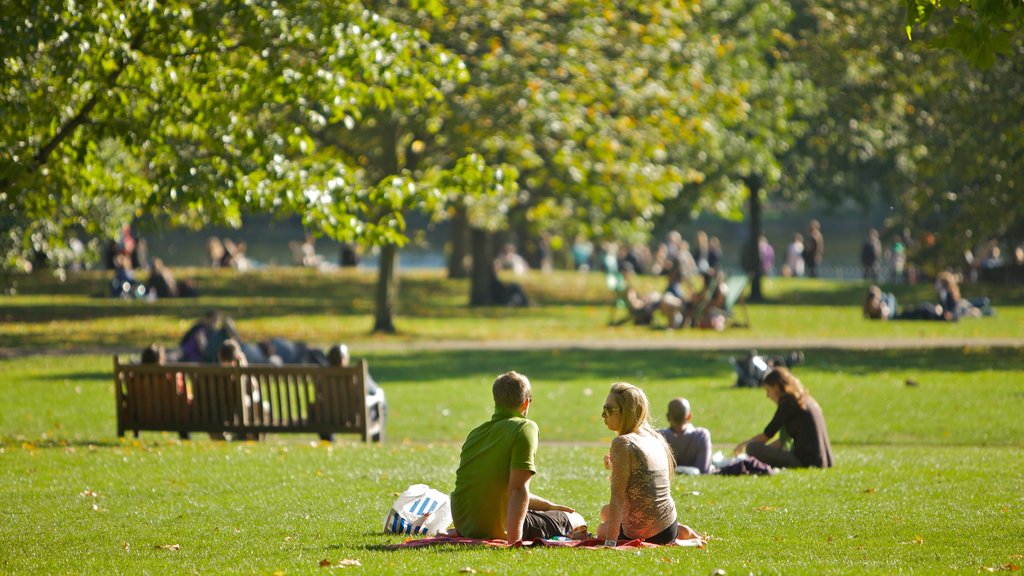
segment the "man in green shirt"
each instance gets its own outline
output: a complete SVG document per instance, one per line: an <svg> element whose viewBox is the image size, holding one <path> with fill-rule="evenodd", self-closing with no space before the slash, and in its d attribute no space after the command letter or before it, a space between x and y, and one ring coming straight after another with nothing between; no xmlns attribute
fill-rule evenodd
<svg viewBox="0 0 1024 576"><path fill-rule="evenodd" d="M487 539L503 539L510 543L518 541L586 533L585 520L571 508L553 503L529 492L529 482L536 470L534 459L538 442L538 426L526 417L532 401L531 385L526 377L516 372L509 372L498 377L492 387L495 411L491 419L471 431L462 448L455 489L451 496L452 511L456 531L463 537Z"/></svg>

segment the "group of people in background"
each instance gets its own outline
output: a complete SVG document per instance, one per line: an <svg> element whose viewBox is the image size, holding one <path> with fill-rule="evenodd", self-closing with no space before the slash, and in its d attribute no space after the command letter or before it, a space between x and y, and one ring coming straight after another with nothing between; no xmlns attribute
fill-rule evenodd
<svg viewBox="0 0 1024 576"><path fill-rule="evenodd" d="M899 308L894 293L884 291L877 285L870 285L863 304L863 314L865 318L875 320L936 320L954 322L962 318L987 316L995 314L988 297L962 298L956 275L948 270L937 274L935 281L936 302L925 302Z"/></svg>
<svg viewBox="0 0 1024 576"><path fill-rule="evenodd" d="M590 537L584 517L572 507L550 501L530 492L530 482L537 470L538 426L527 417L534 400L532 386L527 376L513 371L499 376L493 383L494 416L470 432L463 445L451 500L455 536L485 539L503 539L511 543L522 540L547 539L561 536L579 539ZM673 399L668 406L669 427L658 431L652 424L649 401L642 389L625 382L613 383L601 409L604 426L616 434L602 463L609 472L609 501L600 510L596 536L612 546L623 540L639 540L662 545L695 535L691 529L681 523L671 492L672 475L677 472L712 474L710 432L693 425L689 402L682 398ZM767 396L776 406L775 414L763 431L736 446L734 452L771 467L831 467L834 461L821 407L791 372L781 367L770 370L762 383Z"/></svg>
<svg viewBox="0 0 1024 576"><path fill-rule="evenodd" d="M192 279L178 280L168 266L159 258L154 258L150 265L147 242L143 239L135 239L129 226L124 226L119 238L110 242L107 247L105 261L108 268L114 271L114 277L110 285L110 293L111 297L153 299L160 298L199 297L199 290ZM148 276L144 281L137 273L143 270L148 271Z"/></svg>
<svg viewBox="0 0 1024 576"><path fill-rule="evenodd" d="M207 239L207 265L216 268L232 268L241 271L246 271L254 267L254 263L247 256L247 243L243 241L236 242L229 238L222 239L216 236L212 236Z"/></svg>

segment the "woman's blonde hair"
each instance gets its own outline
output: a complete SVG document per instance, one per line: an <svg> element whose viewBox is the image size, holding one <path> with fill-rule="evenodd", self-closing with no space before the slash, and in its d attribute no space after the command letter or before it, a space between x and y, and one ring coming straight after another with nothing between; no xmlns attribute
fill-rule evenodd
<svg viewBox="0 0 1024 576"><path fill-rule="evenodd" d="M960 301L960 293L957 281L955 275L949 271L942 271L937 277L940 283L945 289L951 293L954 301Z"/></svg>
<svg viewBox="0 0 1024 576"><path fill-rule="evenodd" d="M801 408L806 408L806 400L810 396L798 378L793 375L789 370L783 367L775 367L766 374L763 380L764 386L768 386L776 388L780 390L780 398L784 396L789 396L793 398Z"/></svg>
<svg viewBox="0 0 1024 576"><path fill-rule="evenodd" d="M654 428L650 418L650 404L645 394L640 388L625 382L612 383L610 392L616 397L621 418L620 419L619 434L635 433L655 438L659 440L667 455L670 468L675 469L675 460L671 449L661 434Z"/></svg>

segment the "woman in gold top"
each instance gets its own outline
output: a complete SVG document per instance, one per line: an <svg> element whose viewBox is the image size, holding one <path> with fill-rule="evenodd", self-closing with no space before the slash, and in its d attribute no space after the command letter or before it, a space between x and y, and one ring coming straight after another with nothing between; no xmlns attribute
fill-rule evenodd
<svg viewBox="0 0 1024 576"><path fill-rule="evenodd" d="M649 420L649 401L642 390L628 383L621 382L613 384L602 411L605 425L619 435L612 441L609 454L605 456L605 466L611 470L610 486L611 495L609 504L603 507L597 537L607 541L620 540L642 540L658 544L665 544L675 541L678 533L676 510L671 494L671 479L675 466L671 450Z"/></svg>

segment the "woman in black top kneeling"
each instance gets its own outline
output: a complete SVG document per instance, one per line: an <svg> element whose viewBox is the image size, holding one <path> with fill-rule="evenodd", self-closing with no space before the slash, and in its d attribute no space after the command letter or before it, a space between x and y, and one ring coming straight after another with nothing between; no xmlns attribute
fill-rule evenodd
<svg viewBox="0 0 1024 576"><path fill-rule="evenodd" d="M767 397L778 405L774 416L763 432L736 446L735 453L740 454L745 450L747 454L775 467L812 467L827 468L833 465L832 452L825 422L821 409L797 378L784 368L776 367L765 375L763 382ZM777 433L779 438L769 443Z"/></svg>

